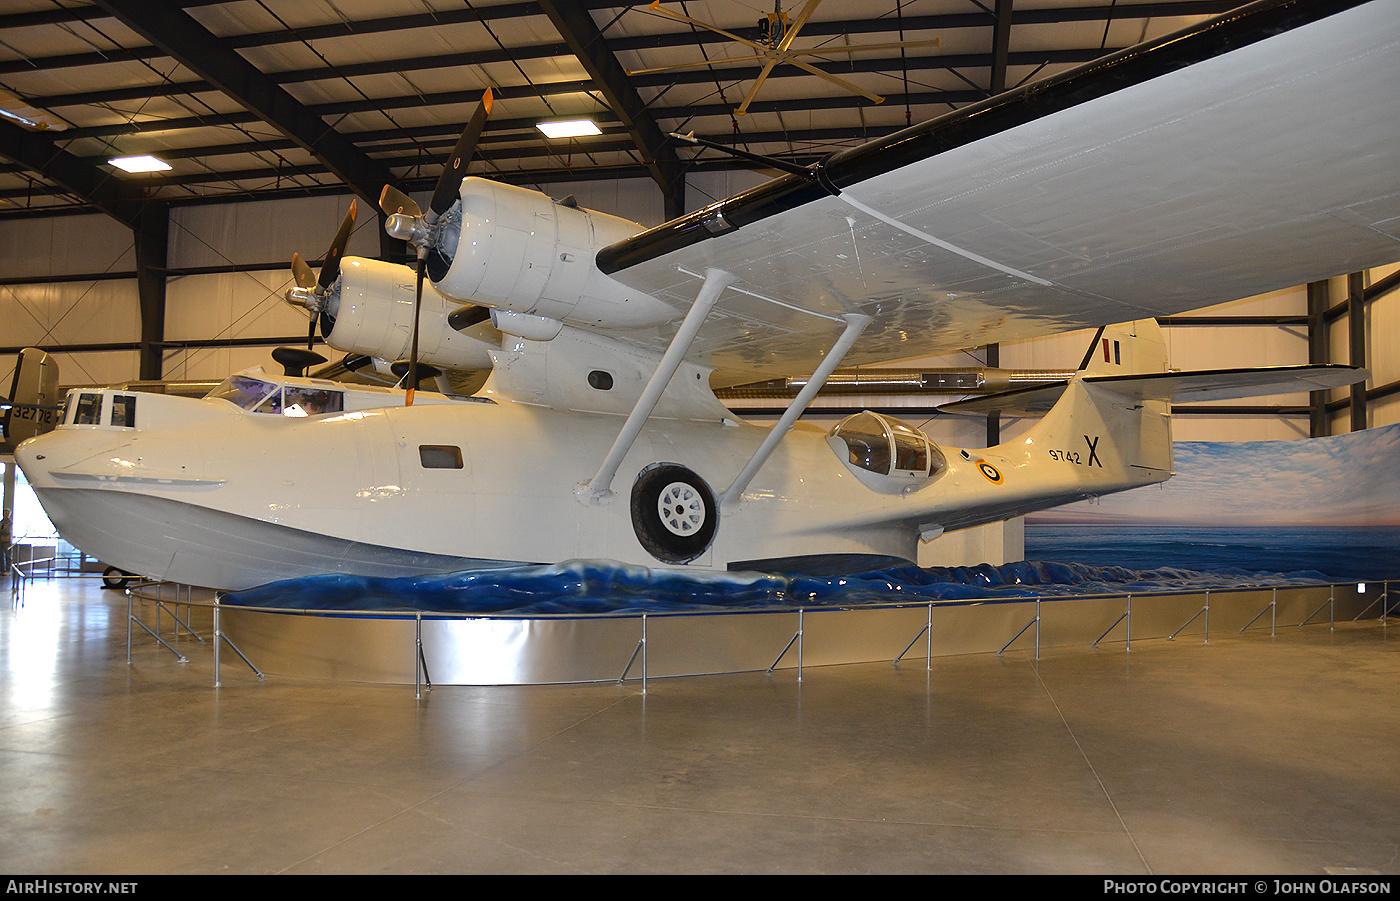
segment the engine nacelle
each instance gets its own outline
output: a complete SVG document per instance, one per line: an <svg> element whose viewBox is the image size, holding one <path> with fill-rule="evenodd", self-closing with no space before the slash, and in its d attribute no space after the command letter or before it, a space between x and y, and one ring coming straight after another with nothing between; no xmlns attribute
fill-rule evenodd
<svg viewBox="0 0 1400 901"><path fill-rule="evenodd" d="M449 269L435 283L438 290L462 303L478 303L509 312L537 316L579 326L610 328L642 328L679 318L674 308L648 295L625 286L597 270L595 254L602 247L636 234L643 227L628 220L559 203L536 191L470 176L462 181L459 204L443 216L441 247L455 248Z"/></svg>
<svg viewBox="0 0 1400 901"><path fill-rule="evenodd" d="M342 261L341 274L327 299L326 313L333 325L324 340L338 350L393 361L408 358L411 349L416 272L410 267L370 259L347 257ZM492 367L489 351L499 348L499 335L487 325L477 325L461 333L448 323L448 316L462 305L439 294L425 278L420 323L418 360L446 369L484 370Z"/></svg>

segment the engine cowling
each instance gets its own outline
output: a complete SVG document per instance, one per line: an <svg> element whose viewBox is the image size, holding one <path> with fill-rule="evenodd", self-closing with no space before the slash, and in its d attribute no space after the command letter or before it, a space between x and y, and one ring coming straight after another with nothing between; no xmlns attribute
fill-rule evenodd
<svg viewBox="0 0 1400 901"><path fill-rule="evenodd" d="M611 279L598 270L594 259L599 248L641 232L641 226L628 220L556 202L540 192L470 176L462 181L459 204L443 216L441 247L456 248L445 274L435 280L436 289L459 302L483 304L507 312L541 317L575 325L608 328L642 328L679 318L673 307Z"/></svg>
<svg viewBox="0 0 1400 901"><path fill-rule="evenodd" d="M326 299L325 313L332 328L323 336L330 346L348 353L359 353L391 361L409 357L412 334L416 273L410 267L369 259L348 256L342 261L340 278ZM425 282L420 323L419 360L444 369L484 370L492 367L489 351L499 348L499 333L482 323L460 333L449 324L447 317L462 305L441 295Z"/></svg>

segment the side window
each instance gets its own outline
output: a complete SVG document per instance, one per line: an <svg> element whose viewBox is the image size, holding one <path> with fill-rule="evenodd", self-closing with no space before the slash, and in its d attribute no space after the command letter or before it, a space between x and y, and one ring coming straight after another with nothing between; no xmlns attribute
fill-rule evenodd
<svg viewBox="0 0 1400 901"><path fill-rule="evenodd" d="M127 395L113 395L110 417L110 424L115 427L134 428L136 424L135 417L136 397Z"/></svg>
<svg viewBox="0 0 1400 901"><path fill-rule="evenodd" d="M75 415L73 421L75 425L95 425L99 424L103 396L99 393L82 393L78 398Z"/></svg>
<svg viewBox="0 0 1400 901"><path fill-rule="evenodd" d="M420 445L419 450L421 466L426 469L462 469L464 464L460 448L456 446L446 445Z"/></svg>
<svg viewBox="0 0 1400 901"><path fill-rule="evenodd" d="M928 471L929 461L928 444L920 435L916 434L908 427L896 421L891 423L894 434L895 450L895 468L899 470L923 473Z"/></svg>

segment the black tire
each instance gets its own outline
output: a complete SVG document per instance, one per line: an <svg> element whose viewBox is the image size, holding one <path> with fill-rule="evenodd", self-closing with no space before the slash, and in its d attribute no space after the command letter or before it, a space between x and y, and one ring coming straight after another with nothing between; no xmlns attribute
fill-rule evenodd
<svg viewBox="0 0 1400 901"><path fill-rule="evenodd" d="M631 495L631 514L635 532L641 545L656 559L669 563L686 563L701 555L712 543L718 524L718 509L712 493L702 478L685 467L674 464L657 464L643 471L634 484Z"/></svg>
<svg viewBox="0 0 1400 901"><path fill-rule="evenodd" d="M103 571L102 579L104 588L117 589L126 589L134 575L110 566Z"/></svg>

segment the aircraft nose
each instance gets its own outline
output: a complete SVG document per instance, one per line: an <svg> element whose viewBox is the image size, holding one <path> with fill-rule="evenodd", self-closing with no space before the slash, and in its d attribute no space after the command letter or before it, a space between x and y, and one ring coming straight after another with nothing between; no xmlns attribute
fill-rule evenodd
<svg viewBox="0 0 1400 901"><path fill-rule="evenodd" d="M86 430L76 431L61 429L25 440L15 450L15 459L31 485L37 488L51 486L54 482L52 473L89 459L97 455L111 453L117 449L121 439L117 433L103 430Z"/></svg>

